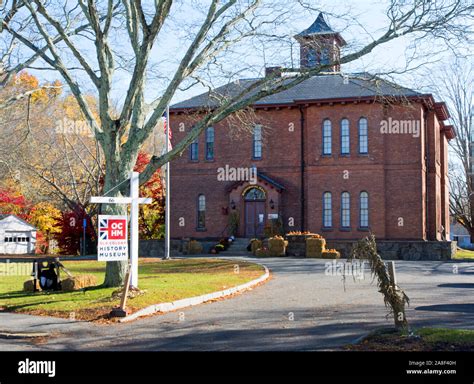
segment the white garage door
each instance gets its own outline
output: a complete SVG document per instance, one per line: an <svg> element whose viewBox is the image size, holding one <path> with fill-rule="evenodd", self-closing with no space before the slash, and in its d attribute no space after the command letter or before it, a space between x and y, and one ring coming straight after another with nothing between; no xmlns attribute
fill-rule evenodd
<svg viewBox="0 0 474 384"><path fill-rule="evenodd" d="M6 254L27 254L29 250L29 245L31 240L29 232L6 232L4 240L4 248Z"/></svg>

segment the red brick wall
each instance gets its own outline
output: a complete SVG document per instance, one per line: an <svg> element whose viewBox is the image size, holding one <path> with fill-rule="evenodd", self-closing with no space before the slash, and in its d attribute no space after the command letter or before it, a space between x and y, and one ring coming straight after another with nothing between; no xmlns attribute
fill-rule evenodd
<svg viewBox="0 0 474 384"><path fill-rule="evenodd" d="M366 235L367 231L359 230L359 195L362 190L369 193L369 218L370 228L380 239L425 239L425 181L423 107L418 104L407 106L384 106L379 103L364 103L312 105L303 108L305 125L305 229L322 233L322 196L325 191L331 191L333 199L333 228L323 234L329 239L356 239ZM301 150L300 111L298 107L257 110L257 123L264 124L263 160L252 159L252 137L250 133L230 129L226 121L215 126L215 161L204 160L205 134L199 138L199 162L190 163L188 150L171 164L172 237L219 237L229 222L224 208L228 208L231 199L227 190L235 183L217 181L217 169L226 165L233 167L248 167L255 165L261 172L284 185L285 189L274 201L284 220L286 230L301 230ZM428 228L432 237L436 237L436 229L442 222L447 206L446 187L442 183L441 163L446 157L435 116L431 113L428 118L431 167L429 177ZM414 137L408 134L381 134L379 122L390 117L395 120L420 120L420 137ZM349 231L340 229L340 198L343 191L349 192L351 197L351 226ZM192 127L189 117L181 114L172 116L173 142L179 142ZM369 155L358 154L358 122L361 116L368 118L369 128ZM340 122L343 117L349 119L351 139L349 156L341 156L340 151ZM322 156L322 121L327 118L332 121L332 156ZM197 196L202 193L207 199L205 232L196 232L197 212ZM242 201L235 201L236 191L231 196L241 213L241 226L243 223L243 210ZM275 191L260 181L259 184L275 198ZM184 123L184 132L179 132L180 123ZM180 226L179 218L184 218L184 227ZM294 227L288 227L290 217L294 223Z"/></svg>

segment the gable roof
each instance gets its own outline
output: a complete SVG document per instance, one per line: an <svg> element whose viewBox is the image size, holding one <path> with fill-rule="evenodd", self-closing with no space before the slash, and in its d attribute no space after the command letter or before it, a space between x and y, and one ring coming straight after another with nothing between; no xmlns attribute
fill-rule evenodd
<svg viewBox="0 0 474 384"><path fill-rule="evenodd" d="M256 102L254 106L263 105L288 105L303 101L312 101L334 99L377 97L400 97L421 96L421 94L411 89L403 87L366 73L348 75L348 83L344 84L344 76L340 74L327 74L314 76L291 88L273 95L268 96ZM173 105L170 109L173 110L188 109L213 108L218 106L221 98L231 98L239 94L260 79L245 79L227 84L216 89L211 92L204 93ZM256 89L248 94L249 97L260 89ZM288 77L287 82L292 80Z"/></svg>
<svg viewBox="0 0 474 384"><path fill-rule="evenodd" d="M275 188L280 192L284 191L285 187L280 183L260 171L257 171L257 179L264 182L265 184L269 184ZM249 182L247 181L236 181L228 187L226 189L227 192L229 192L241 185L242 185Z"/></svg>
<svg viewBox="0 0 474 384"><path fill-rule="evenodd" d="M12 217L23 224L24 224L29 227L35 230L37 229L36 227L30 224L24 220L15 215L11 214L0 214L0 221L2 221L7 218L10 217Z"/></svg>

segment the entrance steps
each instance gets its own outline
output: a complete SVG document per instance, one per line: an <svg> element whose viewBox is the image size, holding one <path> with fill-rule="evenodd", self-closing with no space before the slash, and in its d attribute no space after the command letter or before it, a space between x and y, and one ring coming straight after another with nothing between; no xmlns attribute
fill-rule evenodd
<svg viewBox="0 0 474 384"><path fill-rule="evenodd" d="M219 253L220 256L248 256L252 254L246 250L247 247L250 242L251 238L236 238L232 243L230 247L225 251Z"/></svg>

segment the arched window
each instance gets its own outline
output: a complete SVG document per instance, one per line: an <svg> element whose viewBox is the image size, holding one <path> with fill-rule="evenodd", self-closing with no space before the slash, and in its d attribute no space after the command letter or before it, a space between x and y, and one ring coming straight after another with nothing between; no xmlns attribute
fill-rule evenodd
<svg viewBox="0 0 474 384"><path fill-rule="evenodd" d="M343 192L341 195L341 227L346 228L350 227L350 194L347 192Z"/></svg>
<svg viewBox="0 0 474 384"><path fill-rule="evenodd" d="M206 160L213 160L214 158L214 142L215 138L214 129L213 127L208 127L206 131Z"/></svg>
<svg viewBox="0 0 474 384"><path fill-rule="evenodd" d="M204 195L200 194L198 197L198 203L197 228L200 229L205 229L205 221L206 203L206 199Z"/></svg>
<svg viewBox="0 0 474 384"><path fill-rule="evenodd" d="M325 119L323 123L323 155L331 155L332 153L332 127L331 122L329 119Z"/></svg>
<svg viewBox="0 0 474 384"><path fill-rule="evenodd" d="M244 199L247 201L261 200L265 200L266 199L266 195L264 191L262 189L258 188L252 188L245 192Z"/></svg>
<svg viewBox="0 0 474 384"><path fill-rule="evenodd" d="M359 204L359 224L360 228L368 228L369 226L369 196L367 192L364 191L360 193Z"/></svg>
<svg viewBox="0 0 474 384"><path fill-rule="evenodd" d="M253 158L256 159L261 159L262 157L262 126L260 125L255 125L253 135Z"/></svg>
<svg viewBox="0 0 474 384"><path fill-rule="evenodd" d="M341 122L341 154L344 155L348 155L350 152L350 129L349 120L347 119L342 119Z"/></svg>
<svg viewBox="0 0 474 384"><path fill-rule="evenodd" d="M193 161L198 161L198 138L197 138L191 143L190 150L190 160Z"/></svg>
<svg viewBox="0 0 474 384"><path fill-rule="evenodd" d="M332 194L329 192L325 192L323 195L323 227L329 228L332 227Z"/></svg>
<svg viewBox="0 0 474 384"><path fill-rule="evenodd" d="M358 135L359 139L359 153L363 154L367 154L368 152L368 120L363 117L359 119Z"/></svg>

